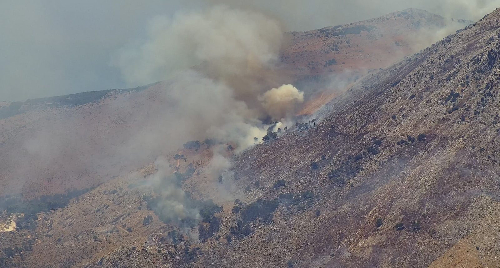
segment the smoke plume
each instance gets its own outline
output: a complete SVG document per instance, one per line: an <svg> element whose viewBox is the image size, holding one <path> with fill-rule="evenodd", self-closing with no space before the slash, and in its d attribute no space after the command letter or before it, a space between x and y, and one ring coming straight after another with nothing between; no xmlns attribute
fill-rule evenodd
<svg viewBox="0 0 500 268"><path fill-rule="evenodd" d="M2 0L0 4L0 15L4 23L0 24L0 34L2 38L0 45L0 101L18 101L34 98L68 94L85 91L126 87L126 81L137 81L149 75L146 69L144 76L134 73L124 77L113 67L109 65L110 55L133 38L143 37L142 33L147 21L156 16L163 16L164 22L159 23L170 23L174 20L164 16L171 16L181 10L199 10L215 3L243 9L257 10L279 22L286 31L300 31L344 24L376 17L392 12L409 8L420 8L449 18L477 20L500 6L500 0L422 0L418 1L404 0L382 0L378 1L356 0L351 1L331 0L315 0L305 1L291 0L255 1L231 0L189 0L185 1L151 0L145 3L129 0L89 1L67 0L53 0L49 6L44 0L17 1L13 0ZM186 62L181 61L176 63L186 67ZM160 54L150 56L160 60ZM239 17L233 17L238 25ZM129 55L132 59L139 55ZM208 28L203 25L197 25L201 28ZM266 30L266 25L262 25L262 29ZM126 62L131 59L119 59ZM115 67L118 59L114 58ZM138 80L132 77L138 75Z"/></svg>
<svg viewBox="0 0 500 268"><path fill-rule="evenodd" d="M148 28L148 39L140 43L131 45L121 50L115 57L113 62L122 72L123 76L132 87L156 81L163 81L152 94L154 99L161 100L158 105L146 108L150 111L144 130L133 136L121 154L138 156L138 152L149 154L167 139L168 147L172 148L190 140L202 140L209 139L236 145L235 152L238 153L261 141L266 134L269 126L263 123L263 119L272 118L277 121L283 118L291 119L296 108L304 99L303 93L289 83L277 88L272 87L282 85L286 78L279 73L277 62L278 54L282 45L284 30L279 22L258 12L231 8L226 6L215 6L201 11L178 14L172 18L158 17L152 20ZM186 218L198 220L199 216L182 189L167 179L169 170L160 164L160 168L152 181L162 181L156 188L163 189L155 205L155 209L172 221L178 222ZM205 173L212 180L220 195L215 200L231 200L232 196L229 192L232 188L231 163L227 156L215 147L213 159L205 168Z"/></svg>
<svg viewBox="0 0 500 268"><path fill-rule="evenodd" d="M196 8L170 16L159 15L170 11L164 1L154 1L147 8L130 1L108 4L97 1L62 1L51 6L39 0L21 4L16 1L2 1L0 11L5 23L0 25L2 60L0 64L0 99L14 100L125 86L140 86L159 81L164 81L146 91L126 95L69 110L49 110L56 116L40 118L36 112L26 115L30 128L21 135L7 135L0 140L11 153L0 155L0 171L2 177L0 194L7 194L13 189L35 193L54 193L57 184L60 190L80 187L83 181L92 180L92 187L106 180L95 179L117 175L124 170L153 161L157 156L172 152L190 140L214 139L223 143L235 144L237 153L261 141L269 127L264 122L289 118L304 100L304 96L278 68L278 54L285 41L283 33L288 30L304 30L345 23L377 16L414 6L414 1L334 1L215 1L226 5L211 6L205 2L187 1ZM500 2L475 1L429 0L416 3L417 7L456 18L478 19ZM161 187L161 201L157 207L177 221L187 218L198 219L197 209L190 206L181 187L168 180ZM220 153L207 168L213 179L230 168L231 162ZM122 47L133 36L140 35L142 22L153 16L145 37ZM174 174L165 164L157 163L159 171L156 181ZM15 119L3 121L1 127L16 129ZM23 180L50 180L46 183L23 185ZM117 8L123 12L113 12L121 17L108 16ZM89 23L88 16L97 18Z"/></svg>
<svg viewBox="0 0 500 268"><path fill-rule="evenodd" d="M181 187L181 183L170 168L167 161L163 158L159 157L155 162L155 166L158 171L147 178L151 187L157 191L157 199L153 202L152 206L156 213L160 216L163 221L172 223L180 226L185 219L194 220L199 220L200 218L199 210L195 204L195 203Z"/></svg>
<svg viewBox="0 0 500 268"><path fill-rule="evenodd" d="M152 20L148 28L148 40L138 46L123 49L115 58L113 63L121 69L124 79L131 85L142 85L172 77L177 72L196 66L203 69L209 75L225 82L231 82L231 78L243 76L250 78L260 75L262 68L269 67L279 51L284 32L279 22L256 12L233 9L226 6L216 6L200 12L181 13L172 18L164 17L157 17Z"/></svg>
<svg viewBox="0 0 500 268"><path fill-rule="evenodd" d="M274 88L264 93L260 98L263 106L268 115L270 115L273 119L278 120L288 117L294 114L296 110L297 104L304 102L304 93L300 91L292 85L288 84L282 86L278 88Z"/></svg>
<svg viewBox="0 0 500 268"><path fill-rule="evenodd" d="M290 85L267 91L273 85L279 85L284 78L276 71L275 65L280 48L282 44L284 31L279 22L258 12L230 8L226 6L215 6L199 12L183 13L172 18L160 17L153 19L148 29L148 38L143 44L122 49L113 62L122 70L124 78L133 86L161 80L165 80L164 91L172 107L162 116L162 125L169 127L176 125L176 135L186 137L193 136L197 139L212 138L236 143L240 150L254 144L254 137L261 138L266 134L260 119L268 117L279 119L291 113L297 104L303 102L303 95L297 89Z"/></svg>

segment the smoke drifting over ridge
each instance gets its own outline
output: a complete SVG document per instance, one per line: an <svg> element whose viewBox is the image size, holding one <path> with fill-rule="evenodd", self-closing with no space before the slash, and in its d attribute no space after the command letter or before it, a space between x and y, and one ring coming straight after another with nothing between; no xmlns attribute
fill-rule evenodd
<svg viewBox="0 0 500 268"><path fill-rule="evenodd" d="M232 8L225 5L217 5L200 11L177 14L173 18L159 17L152 20L149 26L147 39L123 49L113 58L113 64L120 68L124 77L131 86L135 86L164 79L163 87L167 100L172 103L164 114L160 115L165 131L157 133L169 133L173 127L178 137L191 137L198 140L208 138L236 144L239 150L243 150L255 143L254 137L260 140L267 132L262 120L268 118L275 120L286 120L293 117L296 107L304 101L304 94L292 85L288 84L281 85L282 78L273 71L277 66L277 57L283 42L285 29L280 21L269 17L253 9L244 9ZM157 205L177 217L195 219L192 209L182 210L191 206L185 204L182 188L172 187ZM206 172L214 179L230 167L230 161L218 154L208 166ZM224 163L222 167L214 162ZM161 178L166 174L159 174Z"/></svg>
<svg viewBox="0 0 500 268"><path fill-rule="evenodd" d="M144 91L113 96L96 103L92 103L74 108L51 109L46 113L28 113L25 120L30 123L28 130L10 139L4 148L10 153L0 155L0 177L14 178L3 184L0 194L23 193L31 197L41 194L61 193L68 188L76 188L83 184L91 187L155 160L158 156L175 152L187 141L209 139L232 144L238 152L253 145L267 134L267 126L261 122L270 116L259 97L274 86L280 86L282 78L273 71L282 40L283 30L278 22L259 13L218 6L198 12L185 13L170 19L161 17L151 21L150 38L143 43L133 44L119 53L115 59L130 83L148 83L150 79L164 81ZM44 185L45 177L62 186L52 190ZM220 165L208 165L208 174L221 172ZM15 126L17 119L11 118L2 127ZM171 34L175 39L170 41Z"/></svg>
<svg viewBox="0 0 500 268"><path fill-rule="evenodd" d="M140 38L145 25L151 18L161 15L172 15L180 10L199 10L207 7L214 3L257 10L279 21L287 31L299 31L343 24L376 17L392 12L409 8L420 8L450 18L477 20L500 5L500 0L424 0L420 1L400 0L382 0L374 1L358 0L350 1L330 0L293 1L283 0L268 1L216 0L206 1L202 0L172 1L151 0L146 3L140 3L131 0L111 1L100 1L54 0L48 4L42 0L31 0L25 1L5 0L0 2L0 14L4 22L0 27L0 33L3 41L0 45L0 101L14 101L94 90L126 87L126 81L115 68L109 65L111 55L125 43L135 38Z"/></svg>
<svg viewBox="0 0 500 268"><path fill-rule="evenodd" d="M114 137L99 126L93 133L74 118L69 118L57 124L60 135L56 134L50 124L23 145L29 157L25 158L24 152L9 157L8 162L32 163L31 158L40 161L35 167L24 167L19 171L12 171L20 178L38 177L42 169L47 177L56 176L47 167L56 165L68 178L78 172L103 173L107 176L117 175L120 167L150 160L163 152L176 149L189 140L215 139L236 144L240 151L255 144L255 136L259 141L267 132L263 119L280 120L294 114L295 107L303 101L303 94L291 85L280 86L291 82L274 71L284 31L307 29L364 19L411 6L408 1L384 1L395 5L384 5L379 2L359 1L315 1L307 3L298 1L253 2L249 4L225 1L229 6L220 5L211 7L206 4L195 4L194 11L177 13L174 17L162 16L151 19L145 40L135 42L115 53L110 62L121 71L121 79L132 87L165 80L157 89L139 95L145 101L135 103L123 96L109 105L118 109L115 113L117 119L135 104L144 105L144 112L134 115L122 133ZM89 53L99 51L99 37L90 50L63 41L66 32L74 34L73 28L58 32L52 23L37 23L42 29L35 28L37 32L50 33L40 42L50 48L55 40L57 51L33 53L27 54L29 64L17 63L9 73L17 74L0 78L8 83L1 90L7 90L18 82L23 90L36 91L36 96L67 93L62 88L74 88L72 84L78 84L80 92L85 87L80 80L68 82L66 78L76 76L95 78L95 74L76 71L68 74L53 66L68 66L57 62L62 59L77 63ZM472 16L484 15L494 5L486 2L445 1L431 1L449 9L441 9L460 19L455 10L465 6ZM7 38L9 48L16 52L6 58L13 62L25 46L30 47L30 41ZM230 167L230 161L219 155L208 168L213 177ZM182 193L165 193L165 203L165 211L184 203ZM106 43L106 52L99 53L108 64L110 51L115 51L134 34L127 33L119 36L120 45ZM37 8L27 10L40 16L39 20L45 22L45 13L37 13ZM81 31L81 40L93 40L87 31ZM12 31L9 27L0 26L0 33ZM186 211L185 215L196 218L196 211ZM160 99L159 103L149 104L148 98ZM48 82L39 88L36 81ZM24 72L20 66L34 67ZM9 91L9 99L19 98ZM71 53L74 48L81 49L81 53ZM110 29L108 38L115 38ZM60 159L73 161L68 165ZM33 96L25 92L24 99ZM127 27L116 22L120 29ZM46 68L49 74L38 71ZM95 154L95 150L102 150L102 154ZM95 10L102 4L94 3ZM162 172L173 172L165 167ZM24 35L30 36L30 27ZM110 88L112 83L102 83ZM147 18L156 13L147 13ZM43 6L40 1L35 7ZM9 69L7 65L0 69Z"/></svg>
<svg viewBox="0 0 500 268"><path fill-rule="evenodd" d="M250 76L260 69L268 66L276 58L279 51L284 32L279 22L256 12L233 9L226 6L217 6L198 12L193 12L176 14L173 18L165 17L156 17L149 24L147 41L139 46L121 50L113 62L121 69L124 79L132 85L141 85L156 81L164 80L178 72L202 64L206 64L211 73L218 78L226 79L230 75Z"/></svg>
<svg viewBox="0 0 500 268"><path fill-rule="evenodd" d="M425 10L442 16L448 19L465 19L475 21L500 6L500 0L421 0L417 1L407 0L377 0L373 1L363 0L344 1L342 0L313 0L309 1L291 0L276 0L272 1L260 0L249 1L239 0L210 0L210 2L220 4L226 4L239 7L252 8L259 10L265 10L266 14L275 18L279 18L288 30L298 31L302 31L331 26L345 24L377 17L393 12L411 8L416 8Z"/></svg>
<svg viewBox="0 0 500 268"><path fill-rule="evenodd" d="M152 20L148 28L148 37L145 42L122 49L113 61L122 71L124 77L132 87L154 81L163 81L157 94L166 100L164 109L154 115L159 120L141 134L136 136L131 153L151 140L151 135L159 135L152 140L161 140L164 136L175 139L200 140L210 139L236 145L236 153L240 152L260 141L267 133L268 126L262 122L266 119L280 120L293 118L295 109L304 99L303 93L290 84L270 89L286 79L276 72L278 55L283 41L284 30L279 22L256 11L236 9L223 5L218 5L201 11L178 14L172 18L158 17ZM178 221L186 219L199 220L196 208L185 198L185 193L179 185L171 184L163 185L164 189L156 204L156 209L167 217ZM219 148L214 148L214 156L206 167L205 173L216 184L221 184L216 180L221 177L227 188L231 188L231 176L222 176L231 166L231 161L222 155ZM163 167L149 179L156 181L169 182L167 168ZM221 188L217 199L232 200L231 193Z"/></svg>
<svg viewBox="0 0 500 268"><path fill-rule="evenodd" d="M293 108L303 101L303 94L291 85L265 92L273 85L279 85L279 81L284 80L274 70L280 48L282 44L284 31L279 22L255 11L235 9L223 5L212 7L202 11L178 14L172 19L161 17L153 19L148 29L148 38L143 44L122 49L113 62L122 70L124 78L133 86L166 79L165 91L175 107L169 114L175 114L163 123L179 125L187 123L194 126L181 135L185 137L192 133L197 133L197 139L212 138L237 143L241 150L254 143L254 137L260 139L266 134L260 119L268 117L278 120L293 115Z"/></svg>

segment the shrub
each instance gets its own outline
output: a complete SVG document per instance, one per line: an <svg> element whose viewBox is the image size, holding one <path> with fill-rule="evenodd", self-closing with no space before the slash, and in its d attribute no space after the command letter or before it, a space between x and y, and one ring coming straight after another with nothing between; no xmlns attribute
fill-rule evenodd
<svg viewBox="0 0 500 268"><path fill-rule="evenodd" d="M274 183L273 188L276 189L283 187L287 186L286 185L286 182L283 180L278 180L278 181Z"/></svg>
<svg viewBox="0 0 500 268"><path fill-rule="evenodd" d="M312 162L311 164L311 168L312 170L316 170L319 169L319 164L316 162Z"/></svg>
<svg viewBox="0 0 500 268"><path fill-rule="evenodd" d="M424 134L419 134L417 138L417 140L421 142L426 141L426 135Z"/></svg>
<svg viewBox="0 0 500 268"><path fill-rule="evenodd" d="M149 215L143 219L143 226L147 226L148 225L153 221L153 217L150 215Z"/></svg>
<svg viewBox="0 0 500 268"><path fill-rule="evenodd" d="M189 150L193 150L198 151L200 149L201 145L200 141L190 141L186 143L182 146L186 149Z"/></svg>
<svg viewBox="0 0 500 268"><path fill-rule="evenodd" d="M267 200L258 199L258 200L249 205L242 210L241 215L243 222L247 223L260 219L265 223L269 223L273 220L274 212L278 207L280 203L276 200L269 201Z"/></svg>

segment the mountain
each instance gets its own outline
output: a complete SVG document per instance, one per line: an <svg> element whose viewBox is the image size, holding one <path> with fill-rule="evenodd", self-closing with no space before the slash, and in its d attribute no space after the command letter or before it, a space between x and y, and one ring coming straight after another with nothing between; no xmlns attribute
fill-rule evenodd
<svg viewBox="0 0 500 268"><path fill-rule="evenodd" d="M346 94L333 100L323 111L323 118L298 130L289 132L274 141L245 152L236 158L234 170L239 188L245 190L245 200L235 202L233 208L218 212L204 222L215 230L206 242L193 244L166 234L155 234L141 247L123 247L88 267L106 266L174 264L181 259L185 267L461 267L499 267L499 261L500 171L498 153L500 149L499 90L498 76L500 48L500 9L478 22L388 69L370 75L358 83Z"/></svg>
<svg viewBox="0 0 500 268"><path fill-rule="evenodd" d="M295 83L300 88L306 87L311 97L304 109L301 114L310 114L330 100L346 87L363 76L372 71L391 66L406 56L413 54L442 39L447 35L472 23L464 20L447 20L441 16L417 9L408 9L403 11L391 13L381 17L360 22L303 32L289 32L290 45L283 50L281 57L285 65L284 69L299 79Z"/></svg>
<svg viewBox="0 0 500 268"><path fill-rule="evenodd" d="M408 9L400 12L396 12L377 18L359 22L304 32L290 32L291 44L283 51L282 56L283 61L293 67L294 71L311 75L332 72L342 72L347 69L352 71L383 68L388 67L401 59L401 57L420 49L418 40L413 39L420 32L427 30L435 30L450 26L448 21L442 17L423 10L413 9ZM460 23L465 27L467 23Z"/></svg>
<svg viewBox="0 0 500 268"><path fill-rule="evenodd" d="M125 138L151 126L139 124L168 102L158 98L159 83L144 90L106 95L81 105L30 109L1 120L2 146L1 173L2 189L14 189L18 191L2 192L0 222L0 266L157 267L454 267L498 267L499 219L498 135L499 127L498 86L500 11L495 11L481 21L386 69L366 73L359 82L349 81L348 92L338 91L336 97L310 117L306 116L292 128L276 134L276 138L234 156L232 168L214 184L204 170L208 159L213 156L211 140L188 143L174 153L158 146L152 154L166 155L165 161L175 168L174 176L153 180L160 170L146 157L143 163L132 163L126 158L105 165L95 160L122 144ZM62 157L51 159L37 158L35 163L18 161L25 152L19 149L38 151L34 143L24 143L37 128L49 124L54 131L70 134L85 131L78 151L61 139ZM200 222L171 220L160 203L162 197L181 196L188 204L200 209ZM368 23L364 22L351 27L329 28L330 39L336 40L337 34L358 40L380 30L360 27ZM390 14L395 21L428 15L411 9L401 16ZM379 54L367 53L374 63L369 68L383 68ZM89 164L93 169L72 171L82 162ZM52 169L37 169L44 161L54 164ZM232 155L232 148L228 144L222 154ZM308 70L298 80L317 74ZM335 72L337 67L328 66L323 72ZM112 99L128 105L109 105ZM14 173L23 184L11 179ZM356 53L347 46L345 54ZM132 124L138 124L140 129L129 129ZM165 193L161 190L173 189L175 193Z"/></svg>
<svg viewBox="0 0 500 268"><path fill-rule="evenodd" d="M161 106L168 102L158 94L161 84L155 84L133 89L97 91L4 104L0 108L0 151L4 152L0 157L0 196L6 195L31 199L58 194L64 194L68 191L80 191L92 188L113 177L132 166L137 168L146 163L127 162L122 159L102 166L101 160L118 149L126 140L140 132L141 128L129 128L141 124L141 118L159 111ZM386 67L405 56L416 51L409 45L411 40L425 30L446 27L445 18L423 11L410 9L367 21L302 33L288 33L293 38L282 52L282 64L279 70L289 79L288 73L292 73L291 79L305 92L305 103L298 115L309 115L344 90L370 70ZM369 65L359 61L353 66L333 65L323 70L324 66L323 59L331 60L335 58L340 61L339 54L354 58L354 54L367 58L380 57L384 62L378 60ZM341 45L338 52L324 54L324 45L347 41L350 45ZM337 31L353 27L368 27L371 31L346 31L342 35L321 33L327 31ZM41 150L62 151L53 159L47 156L40 161L36 152ZM301 62L306 60L324 71L319 75L301 67ZM50 138L56 137L59 132L69 137L83 134L81 140L76 144L71 138L60 140ZM30 148L36 142L46 144L44 148ZM371 53L369 48L375 44L379 53ZM270 89L288 81L280 81L281 83L267 85ZM395 38L399 40L401 46L394 46ZM331 79L336 73L340 76ZM54 136L47 132L54 132Z"/></svg>

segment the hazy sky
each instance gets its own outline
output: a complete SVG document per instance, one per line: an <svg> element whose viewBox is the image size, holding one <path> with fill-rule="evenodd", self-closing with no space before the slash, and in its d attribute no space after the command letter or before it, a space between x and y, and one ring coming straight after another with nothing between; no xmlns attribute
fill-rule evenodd
<svg viewBox="0 0 500 268"><path fill-rule="evenodd" d="M220 3L254 9L275 17L284 23L288 30L303 30L346 23L379 16L391 12L411 7L422 8L448 17L463 18L477 20L500 5L500 0L483 1L465 0L353 0L349 1L335 0L311 0L307 1L289 0L234 0L230 1L218 0L191 0L187 1L159 0L138 1L132 0L109 0L105 1L89 0L1 0L0 5L0 37L0 101L10 101L96 90L128 87L127 80L121 74L120 70L110 63L120 49L146 38L145 28L152 19L158 16L173 16L176 12L203 8L207 6Z"/></svg>

